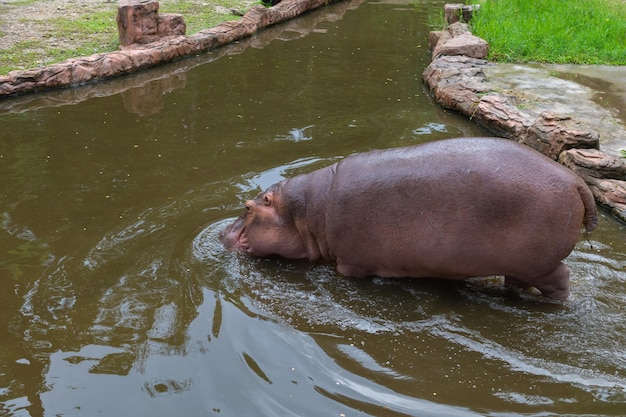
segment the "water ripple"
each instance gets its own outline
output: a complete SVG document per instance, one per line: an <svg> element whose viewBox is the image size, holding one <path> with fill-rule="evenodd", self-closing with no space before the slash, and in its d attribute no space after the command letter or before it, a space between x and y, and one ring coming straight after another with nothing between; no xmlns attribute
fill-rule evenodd
<svg viewBox="0 0 626 417"><path fill-rule="evenodd" d="M531 297L520 297L501 289L501 279L478 280L469 284L424 280L346 279L338 276L333 265L313 264L306 261L260 260L225 251L218 239L218 232L233 220L226 219L207 226L193 239L193 258L218 267L210 275L220 277L219 288L246 298L247 306L299 332L308 333L323 347L326 357L319 362L340 362L350 374L345 380L335 375L327 376L351 393L338 393L328 385L318 386L318 392L337 401L357 404L361 395L366 392L372 403L403 413L416 406L414 398L399 395L424 377L417 357L438 365L443 373L431 379L432 390L443 391L443 382L458 377L458 384L474 386L477 397L487 402L513 404L527 411L551 408L573 412L584 403L581 392L601 404L626 404L626 363L621 349L626 331L621 315L625 304L622 292L614 287L621 279L626 266L622 255L611 254L612 247L595 243L591 247L583 245L566 260L572 271L573 299L564 303L546 303ZM380 386L355 382L362 377L379 380ZM397 357L384 352L400 348L406 351ZM562 391L560 396L533 392L533 387L540 392ZM418 396L426 395L429 388L420 388ZM594 299L584 293L595 288ZM452 400L440 393L442 401ZM487 379L496 373L499 378ZM519 384L529 384L520 390ZM457 365L467 369L463 373Z"/></svg>

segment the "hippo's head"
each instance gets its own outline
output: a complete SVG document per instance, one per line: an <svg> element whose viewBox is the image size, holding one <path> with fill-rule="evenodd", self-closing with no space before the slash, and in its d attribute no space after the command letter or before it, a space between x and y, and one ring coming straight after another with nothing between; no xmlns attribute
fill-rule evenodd
<svg viewBox="0 0 626 417"><path fill-rule="evenodd" d="M228 250L237 251L254 256L263 257L276 255L292 259L298 259L308 257L303 242L293 221L282 206L280 197L279 186L275 184L266 191L261 193L254 199L246 202L244 212L230 225L220 232L220 240Z"/></svg>

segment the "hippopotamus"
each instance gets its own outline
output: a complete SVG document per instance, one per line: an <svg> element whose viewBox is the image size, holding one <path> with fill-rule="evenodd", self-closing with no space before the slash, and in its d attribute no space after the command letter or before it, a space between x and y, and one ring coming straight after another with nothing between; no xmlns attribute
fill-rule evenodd
<svg viewBox="0 0 626 417"><path fill-rule="evenodd" d="M561 300L567 299L570 289L569 268L562 262L574 248L584 227L588 233L598 225L594 197L586 184L570 170L530 148L511 140L494 138L456 138L410 146L351 155L329 166L279 182L245 203L245 211L220 233L220 239L227 249L259 257L277 256L293 259L305 258L335 262L339 273L351 277L365 276L464 279L472 277L505 276L505 284L540 290L543 296Z"/></svg>

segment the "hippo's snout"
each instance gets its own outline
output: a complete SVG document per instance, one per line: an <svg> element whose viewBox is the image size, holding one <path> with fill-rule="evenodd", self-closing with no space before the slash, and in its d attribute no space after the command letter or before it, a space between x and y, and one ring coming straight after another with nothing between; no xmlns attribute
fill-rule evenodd
<svg viewBox="0 0 626 417"><path fill-rule="evenodd" d="M229 235L233 227L233 223L231 223L222 230L219 232L218 237L221 242L222 242L225 246L229 238Z"/></svg>
<svg viewBox="0 0 626 417"><path fill-rule="evenodd" d="M236 240L236 239L233 232L232 234L232 227L233 225L231 224L220 232L218 238L219 236L219 239L227 250L233 250L235 246Z"/></svg>
<svg viewBox="0 0 626 417"><path fill-rule="evenodd" d="M236 220L221 231L219 233L218 237L226 249L230 251L241 250L240 240L242 233L244 229L244 221L240 216Z"/></svg>

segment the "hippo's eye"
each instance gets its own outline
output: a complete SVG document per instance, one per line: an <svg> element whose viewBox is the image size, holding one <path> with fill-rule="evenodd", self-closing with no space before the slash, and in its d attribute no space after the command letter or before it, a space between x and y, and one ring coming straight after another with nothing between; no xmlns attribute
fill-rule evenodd
<svg viewBox="0 0 626 417"><path fill-rule="evenodd" d="M249 204L246 204L245 207L246 213L250 213L251 212L251 208Z"/></svg>

